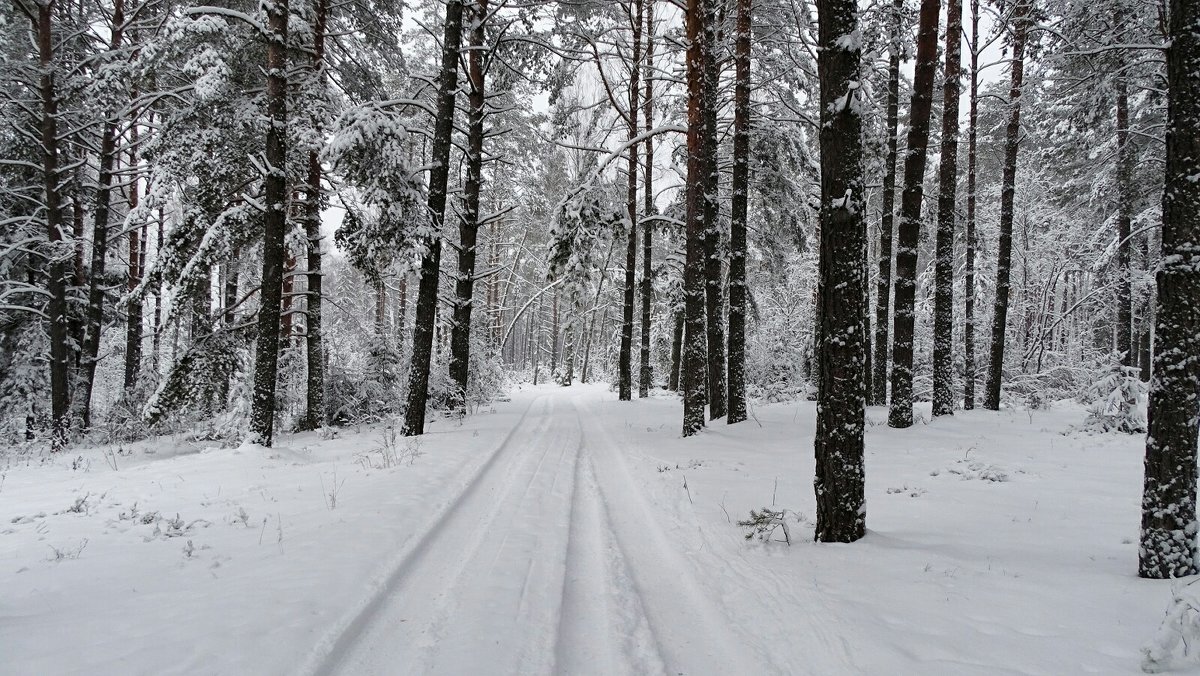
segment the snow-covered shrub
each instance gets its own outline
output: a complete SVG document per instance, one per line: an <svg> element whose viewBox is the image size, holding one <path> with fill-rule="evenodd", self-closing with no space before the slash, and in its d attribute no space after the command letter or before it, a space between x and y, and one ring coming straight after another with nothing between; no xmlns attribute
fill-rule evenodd
<svg viewBox="0 0 1200 676"><path fill-rule="evenodd" d="M776 510L768 507L764 507L759 510L750 509L750 519L738 520L737 525L746 530L745 540L758 539L765 542L771 540L774 533L778 530L782 529L785 543L790 545L791 539L789 524L789 518L798 523L803 522L803 516L789 509L782 509Z"/></svg>
<svg viewBox="0 0 1200 676"><path fill-rule="evenodd" d="M1142 649L1143 658L1141 664L1142 670L1147 673L1157 673L1186 666L1194 667L1198 663L1196 646L1200 644L1200 598L1195 587L1196 579L1184 584L1172 581L1172 601L1156 634Z"/></svg>
<svg viewBox="0 0 1200 676"><path fill-rule="evenodd" d="M1146 392L1146 386L1140 379L1139 370L1135 367L1126 367L1121 364L1118 356L1114 354L1111 358L1107 373L1096 381L1089 389L1089 396L1093 401L1087 418L1082 425L1082 430L1105 432L1116 431L1131 434L1140 434L1146 432L1147 424L1145 414L1139 404Z"/></svg>

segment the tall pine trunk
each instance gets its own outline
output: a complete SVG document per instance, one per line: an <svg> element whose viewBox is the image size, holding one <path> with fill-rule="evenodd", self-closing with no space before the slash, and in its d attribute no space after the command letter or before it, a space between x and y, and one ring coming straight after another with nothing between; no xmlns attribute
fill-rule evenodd
<svg viewBox="0 0 1200 676"><path fill-rule="evenodd" d="M1002 182L997 265L990 362L984 408L999 411L1003 368L1011 270L1012 235L1014 214L1015 184L1019 146L1021 99L1024 68L1024 51L1032 0L1019 0L1013 11L1013 33L1009 120L1006 129L1005 153Z"/></svg>
<svg viewBox="0 0 1200 676"><path fill-rule="evenodd" d="M306 183L305 232L307 244L306 310L305 329L306 375L306 405L304 429L317 429L325 424L324 398L324 364L322 312L323 308L323 288L321 238L321 186L322 174L318 153L314 150L309 152ZM328 0L317 0L314 27L314 48L312 64L318 84L325 85L325 38L328 15Z"/></svg>
<svg viewBox="0 0 1200 676"><path fill-rule="evenodd" d="M1196 556L1197 515L1196 510L1197 439L1200 410L1196 393L1200 382L1200 268L1200 183L1195 177L1200 175L1200 77L1200 3L1195 0L1171 0L1167 63L1168 97L1166 166L1163 202L1162 255L1156 281L1155 339L1157 344L1150 387L1138 575L1149 578L1170 578L1200 573Z"/></svg>
<svg viewBox="0 0 1200 676"><path fill-rule="evenodd" d="M424 242L427 252L422 259L414 320L413 339L409 374L407 404L402 434L406 436L423 435L427 405L430 367L436 318L441 249L440 231L444 220L460 48L464 0L449 0L446 11L436 120L432 143L432 152L427 205L430 232Z"/></svg>
<svg viewBox="0 0 1200 676"><path fill-rule="evenodd" d="M958 151L962 10L960 0L947 0L947 28L945 53L944 90L936 247L932 415L937 416L954 414L953 334L954 294L954 243L956 224L957 160Z"/></svg>
<svg viewBox="0 0 1200 676"><path fill-rule="evenodd" d="M873 383L870 389L871 405L883 405L887 403L887 371L890 342L890 306L892 282L893 239L898 133L899 90L901 51L901 36L903 25L903 0L894 0L892 7L892 38L889 57L887 109L887 155L882 195L882 209L878 258L878 271L873 366Z"/></svg>
<svg viewBox="0 0 1200 676"><path fill-rule="evenodd" d="M455 387L455 406L465 412L469 374L471 317L472 318L476 253L480 214L480 196L482 176L485 105L486 105L483 54L485 39L485 22L488 10L486 0L476 0L472 13L471 48L468 54L468 130L465 185L464 190L464 212L459 222L458 274L455 286L456 295L453 311L451 342L450 375Z"/></svg>
<svg viewBox="0 0 1200 676"><path fill-rule="evenodd" d="M971 0L972 16L970 83L969 106L966 231L966 247L964 281L964 360L965 366L963 406L965 410L972 410L975 406L976 361L975 354L975 267L976 245L976 189L978 100L979 12L979 0Z"/></svg>
<svg viewBox="0 0 1200 676"><path fill-rule="evenodd" d="M705 426L704 409L707 396L705 372L708 365L706 353L705 313L704 240L705 236L704 205L705 174L710 168L704 138L706 131L703 107L705 46L706 32L703 27L706 0L687 0L686 24L687 52L686 80L688 93L687 111L686 251L683 286L685 305L685 339L682 346L680 377L683 394L683 436L693 436Z"/></svg>
<svg viewBox="0 0 1200 676"><path fill-rule="evenodd" d="M140 286L143 272L144 250L144 239L136 228L128 233L128 257L127 290L129 294L126 331L126 351L124 369L124 388L127 393L132 392L136 386L141 370L144 302L140 296L135 296L134 291ZM139 198L138 165L138 121L136 116L130 130L129 170L133 176L130 186L129 201L130 211L137 209ZM162 239L161 235L162 219L160 218L158 245L161 251ZM161 293L156 303L156 314L161 303Z"/></svg>
<svg viewBox="0 0 1200 676"><path fill-rule="evenodd" d="M1118 226L1117 241L1117 332L1116 349L1121 355L1121 361L1124 366L1134 366L1135 355L1133 340L1133 314L1130 272L1131 254L1131 226L1133 203L1133 154L1129 136L1129 105L1127 85L1124 76L1118 76L1114 85L1116 104L1117 165L1116 169L1117 187L1117 222Z"/></svg>
<svg viewBox="0 0 1200 676"><path fill-rule="evenodd" d="M891 383L892 393L888 424L896 429L910 427L913 420L913 366L916 272L921 225L921 216L932 96L936 67L938 22L940 11L940 0L921 0L913 91L910 108L909 129L904 167L904 180L897 240L894 318Z"/></svg>
<svg viewBox="0 0 1200 676"><path fill-rule="evenodd" d="M734 52L735 70L733 166L730 235L729 291L728 377L728 404L727 425L743 421L747 418L745 386L745 324L747 291L746 282L746 231L749 185L750 126L750 102L751 0L737 0L736 31Z"/></svg>
<svg viewBox="0 0 1200 676"><path fill-rule="evenodd" d="M642 236L642 266L640 352L639 397L648 397L653 377L650 359L651 320L653 280L652 260L653 222L650 218L656 213L653 188L654 168L654 139L648 135L645 144L644 177L644 199L643 216L645 220ZM653 129L654 96L653 85L655 32L654 11L654 0L643 0L645 17L646 58L645 63L644 127L648 133Z"/></svg>
<svg viewBox="0 0 1200 676"><path fill-rule="evenodd" d="M702 201L704 258L706 335L707 353L707 376L709 419L714 420L726 416L726 373L723 289L724 285L719 217L718 121L717 116L720 66L717 51L717 33L720 22L717 10L717 0L704 0L704 10L702 74L702 114L705 131L703 137L705 164L702 181L703 196Z"/></svg>
<svg viewBox="0 0 1200 676"><path fill-rule="evenodd" d="M280 323L288 193L286 176L287 78L288 0L275 0L266 4L268 17L267 54L267 115L269 123L266 135L266 157L267 172L264 183L266 209L263 250L263 263L257 331L255 373L250 428L252 439L269 448L273 442L275 392L277 383L280 342Z"/></svg>
<svg viewBox="0 0 1200 676"><path fill-rule="evenodd" d="M864 375L867 318L866 233L864 216L861 107L866 104L857 89L862 45L852 37L857 31L857 0L818 0L819 44L821 179L818 346L821 353L815 440L816 541L824 542L854 542L865 535L864 470L864 434L866 391Z"/></svg>
<svg viewBox="0 0 1200 676"><path fill-rule="evenodd" d="M636 0L632 20L632 58L630 64L630 79L628 93L629 102L627 123L629 140L627 174L627 215L629 227L627 234L620 345L618 365L618 394L621 401L632 400L632 342L634 307L636 288L638 205L637 193L638 161L638 144L631 142L640 132L638 122L640 87L639 80L641 55L642 1Z"/></svg>

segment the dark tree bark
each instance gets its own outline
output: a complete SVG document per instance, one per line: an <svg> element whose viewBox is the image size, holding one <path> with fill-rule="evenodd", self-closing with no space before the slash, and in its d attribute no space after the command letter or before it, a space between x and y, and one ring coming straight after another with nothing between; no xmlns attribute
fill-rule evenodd
<svg viewBox="0 0 1200 676"><path fill-rule="evenodd" d="M888 425L897 429L911 426L913 419L913 352L916 274L931 105L936 66L938 19L940 12L940 0L921 0L913 92L910 107L909 129L904 167L904 180L897 240L893 342L892 352L891 403Z"/></svg>
<svg viewBox="0 0 1200 676"><path fill-rule="evenodd" d="M960 0L947 0L946 58L944 76L944 91L936 248L932 416L951 415L954 410L953 336L954 286L954 241L956 225L957 161L958 150L962 12Z"/></svg>
<svg viewBox="0 0 1200 676"><path fill-rule="evenodd" d="M464 0L449 0L446 9L436 122L432 142L432 167L429 181L428 212L432 234L424 240L428 253L422 258L415 314L406 411L402 436L423 435L427 404L429 375L436 318L441 249L440 229L444 221L458 69L458 62L461 40Z"/></svg>
<svg viewBox="0 0 1200 676"><path fill-rule="evenodd" d="M317 150L309 152L306 183L305 228L307 255L305 342L306 364L306 410L302 428L311 430L321 428L326 422L324 406L324 364L322 311L323 307L323 285L321 240L322 172ZM328 16L328 0L318 0L315 4L313 67L319 83L325 83L325 40Z"/></svg>
<svg viewBox="0 0 1200 676"><path fill-rule="evenodd" d="M1117 332L1116 349L1121 355L1122 364L1128 367L1134 365L1135 352L1132 339L1133 331L1132 319L1133 314L1130 272L1131 254L1131 225L1133 205L1133 152L1129 137L1129 106L1127 84L1124 76L1118 76L1115 82L1117 154L1117 221L1118 227L1117 240Z"/></svg>
<svg viewBox="0 0 1200 676"><path fill-rule="evenodd" d="M67 309L67 278L70 272L67 262L56 253L59 243L63 241L64 223L60 190L59 154L57 94L54 73L53 1L37 4L37 15L32 28L36 35L41 73L39 84L40 110L39 126L41 139L43 190L46 213L47 238L56 255L50 256L46 268L49 298L46 310L49 333L51 401L51 450L55 452L63 450L68 439L70 424L70 358Z"/></svg>
<svg viewBox="0 0 1200 676"><path fill-rule="evenodd" d="M262 279L257 331L254 387L250 425L251 435L256 442L269 448L273 442L274 410L280 343L280 322L288 192L286 175L287 73L288 0L275 0L267 5L268 22L267 51L267 116L270 121L266 136L266 154L267 172L264 183L266 211L264 233Z"/></svg>
<svg viewBox="0 0 1200 676"><path fill-rule="evenodd" d="M705 46L706 32L703 27L706 0L688 0L686 13L687 59L686 77L688 93L687 106L687 121L686 250L684 273L685 339L683 343L680 378L683 391L683 436L693 436L705 426L704 409L707 396L705 374L708 364L706 353L705 312L704 244L705 233L704 206L705 173L710 165L704 140L706 129L703 107Z"/></svg>
<svg viewBox="0 0 1200 676"><path fill-rule="evenodd" d="M1200 174L1200 77L1200 3L1195 0L1171 0L1167 61L1168 99L1166 166L1163 200L1162 255L1156 281L1155 339L1160 346L1155 351L1150 391L1139 558L1139 576L1149 578L1172 578L1200 573L1196 555L1197 515L1196 511L1197 439L1200 408L1197 392L1200 381L1200 238L1200 183L1194 179Z"/></svg>
<svg viewBox="0 0 1200 676"><path fill-rule="evenodd" d="M653 377L650 358L651 318L653 295L652 245L654 224L650 219L645 221L642 236L642 266L640 352L639 397L648 397ZM645 9L646 59L644 110L644 126L647 133L653 129L654 97L653 84L655 39L654 0L643 0ZM645 142L644 187L644 199L643 216L648 219L656 213L653 185L654 171L654 144L652 136L648 136Z"/></svg>
<svg viewBox="0 0 1200 676"><path fill-rule="evenodd" d="M487 0L476 0L472 10L471 48L468 54L468 144L466 160L466 177L464 187L464 212L459 222L458 272L455 287L456 292L451 333L450 375L456 389L454 406L465 414L469 374L471 316L472 318L477 239L480 215L480 195L482 179L485 104L486 106L484 53L485 45L485 24L488 12Z"/></svg>
<svg viewBox="0 0 1200 676"><path fill-rule="evenodd" d="M857 30L857 0L818 0L819 40L821 182L818 338L821 353L815 443L816 470L814 483L817 506L815 540L822 542L854 542L865 535L864 468L864 429L866 398L864 372L867 318L866 233L864 216L864 193L860 107L865 104L856 90L862 48L853 37Z"/></svg>
<svg viewBox="0 0 1200 676"><path fill-rule="evenodd" d="M641 0L637 0L631 18L632 40L632 53L628 94L629 105L627 118L629 143L627 173L627 215L629 226L627 235L620 346L618 365L618 394L621 401L632 400L632 349L634 306L636 289L638 202L637 186L638 168L638 144L631 141L640 133L638 122L640 87L639 79L641 54L641 38L643 18Z"/></svg>
<svg viewBox="0 0 1200 676"><path fill-rule="evenodd" d="M747 418L745 386L746 248L746 230L749 184L750 124L751 107L750 102L751 0L737 0L736 33L734 53L735 70L733 163L730 239L729 289L728 382L728 404L727 425L743 421Z"/></svg>
<svg viewBox="0 0 1200 676"><path fill-rule="evenodd" d="M969 111L966 231L966 248L964 282L964 358L965 366L963 408L971 411L975 406L976 361L975 356L975 267L976 245L976 179L977 147L979 47L978 42L979 37L978 26L979 0L971 0L972 21Z"/></svg>
<svg viewBox="0 0 1200 676"><path fill-rule="evenodd" d="M144 304L140 296L134 297L133 292L141 283L143 271L144 250L142 234L135 229L128 234L128 256L127 291L131 294L127 311L126 340L126 352L124 368L124 388L127 393L132 391L136 386L141 370ZM130 131L129 168L136 170L138 146L138 127L136 117ZM131 211L138 207L139 195L138 181L133 181L130 187L129 204ZM158 242L161 251L162 240L161 236L162 220L160 219L160 235ZM161 302L161 293L156 304L156 313Z"/></svg>
<svg viewBox="0 0 1200 676"><path fill-rule="evenodd" d="M707 383L709 419L714 420L726 416L726 366L723 289L724 285L719 217L718 139L720 135L717 116L720 66L717 51L719 19L716 0L704 0L703 52L702 67L703 76L701 101L704 130L703 138L705 163L702 182L703 194L702 198L705 293L706 339L707 347Z"/></svg>
<svg viewBox="0 0 1200 676"><path fill-rule="evenodd" d="M1013 28L1011 83L1009 104L1010 108L1009 119L1006 129L1005 155L1002 182L997 268L989 370L984 408L999 411L1010 287L1012 239L1015 189L1019 144L1021 101L1024 67L1024 51L1032 0L1017 0L1012 16Z"/></svg>
<svg viewBox="0 0 1200 676"><path fill-rule="evenodd" d="M880 231L874 351L872 365L874 373L871 391L871 405L885 405L887 401L887 372L890 341L890 316L889 309L891 297L895 190L897 164L899 92L901 49L901 33L903 29L903 0L894 0L892 6L893 20L889 62L887 113L888 134L886 163L882 195L882 211Z"/></svg>
<svg viewBox="0 0 1200 676"><path fill-rule="evenodd" d="M674 392L680 390L680 381L681 359L684 336L685 313L677 311L674 315L671 349L671 371L668 383L668 389Z"/></svg>

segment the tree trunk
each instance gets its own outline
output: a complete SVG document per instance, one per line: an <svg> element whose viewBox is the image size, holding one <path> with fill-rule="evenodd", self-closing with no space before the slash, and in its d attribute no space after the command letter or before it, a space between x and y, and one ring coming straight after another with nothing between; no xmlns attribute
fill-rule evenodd
<svg viewBox="0 0 1200 676"><path fill-rule="evenodd" d="M680 377L682 348L684 337L685 313L678 311L674 314L674 325L672 334L671 355L671 371L668 384L669 391L677 392L680 387Z"/></svg>
<svg viewBox="0 0 1200 676"><path fill-rule="evenodd" d="M976 181L977 147L979 48L978 44L979 0L971 0L972 21L968 141L967 207L966 216L966 247L964 281L964 360L965 364L963 410L972 410L975 406L976 363L975 358L975 266L976 244Z"/></svg>
<svg viewBox="0 0 1200 676"><path fill-rule="evenodd" d="M887 371L890 342L890 317L889 308L891 295L895 191L898 137L899 84L900 78L901 42L903 26L903 0L893 0L892 11L892 41L890 46L887 109L887 127L888 131L887 154L882 196L882 213L880 230L874 351L872 363L874 373L871 391L871 405L885 405L887 401Z"/></svg>
<svg viewBox="0 0 1200 676"><path fill-rule="evenodd" d="M954 294L954 241L956 224L957 158L958 152L962 11L960 0L947 0L947 13L946 56L943 87L944 91L936 248L932 416L951 415L954 410L953 334Z"/></svg>
<svg viewBox="0 0 1200 676"><path fill-rule="evenodd" d="M306 404L304 429L318 429L326 424L324 405L324 364L322 311L323 307L323 289L321 235L321 168L318 152L314 150L309 153L306 184L305 221L307 248L307 258L305 340L306 364ZM314 27L314 43L313 66L319 83L325 85L325 37L328 14L328 0L317 0Z"/></svg>
<svg viewBox="0 0 1200 676"><path fill-rule="evenodd" d="M1023 80L1025 43L1032 0L1019 0L1013 11L1013 32L1010 100L1010 113L1006 131L1005 155L1002 182L997 268L992 332L991 355L984 408L999 411L1003 368L1007 316L1009 301L1015 186L1019 145L1021 97Z"/></svg>
<svg viewBox="0 0 1200 676"><path fill-rule="evenodd" d="M1197 392L1200 381L1200 288L1200 218L1200 183L1194 178L1200 175L1200 78L1200 3L1194 0L1171 0L1167 61L1168 100L1166 166L1163 202L1162 256L1156 280L1155 340L1162 346L1155 350L1153 372L1150 387L1138 575L1149 578L1174 578L1200 573L1196 556L1197 515L1196 510L1197 437L1200 414Z"/></svg>
<svg viewBox="0 0 1200 676"><path fill-rule="evenodd" d="M627 216L629 223L627 238L620 349L618 364L618 398L622 401L632 400L632 341L634 306L636 285L635 277L637 261L637 206L638 144L630 142L628 152L627 183ZM630 80L628 94L629 105L628 114L628 137L631 142L639 133L638 119L640 87L639 80L641 55L642 9L642 0L636 0L632 24L632 58L630 64Z"/></svg>
<svg viewBox="0 0 1200 676"><path fill-rule="evenodd" d="M904 181L897 241L891 389L892 393L888 424L895 428L906 428L913 424L913 354L916 276L931 105L936 66L938 21L940 10L940 0L921 0L913 91L910 107L909 129L904 167Z"/></svg>
<svg viewBox="0 0 1200 676"><path fill-rule="evenodd" d="M482 176L485 106L486 102L484 77L485 21L488 13L487 0L476 0L472 10L471 48L468 54L468 146L466 160L466 178L464 188L464 212L459 222L458 274L455 286L456 297L453 309L451 340L450 375L456 389L454 407L464 414L469 374L471 317L472 317L476 252L480 213L480 195Z"/></svg>
<svg viewBox="0 0 1200 676"><path fill-rule="evenodd" d="M144 304L140 297L134 298L131 293L141 284L143 255L141 237L136 229L128 233L128 257L127 291L131 294L127 311L126 344L126 353L124 375L124 387L127 393L131 392L136 386L141 370L143 319ZM130 186L129 204L132 211L138 207L139 191L137 176L138 127L136 118L130 130L130 147L129 168L134 177ZM158 242L161 251L162 239L160 235ZM161 293L157 302L161 304Z"/></svg>
<svg viewBox="0 0 1200 676"><path fill-rule="evenodd" d="M267 5L269 32L267 38L267 116L270 121L266 136L266 156L267 172L264 183L266 209L263 250L263 264L257 332L254 388L250 425L251 437L260 444L269 448L273 442L275 393L277 384L280 335L280 322L288 192L286 175L287 87L287 65L286 61L289 11L288 0L275 0Z"/></svg>
<svg viewBox="0 0 1200 676"><path fill-rule="evenodd" d="M46 213L47 238L54 253L49 257L47 267L49 299L46 312L49 324L51 401L51 451L56 452L64 449L69 435L70 421L70 395L69 391L70 365L67 307L67 287L68 265L56 249L63 240L63 222L58 161L59 147L57 127L57 96L54 72L53 2L38 3L38 16L34 28L37 38L41 73L39 91L41 108L40 125L44 197Z"/></svg>
<svg viewBox="0 0 1200 676"><path fill-rule="evenodd" d="M1118 226L1117 241L1117 350L1121 355L1121 363L1128 367L1134 365L1135 354L1132 339L1132 297L1130 273L1131 223L1134 195L1133 183L1134 159L1129 137L1129 106L1127 84L1124 76L1118 76L1115 83L1117 154L1117 222Z"/></svg>
<svg viewBox="0 0 1200 676"><path fill-rule="evenodd" d="M653 375L650 359L651 320L653 281L652 259L653 221L646 220L643 230L643 265L641 303L639 398L648 397ZM653 129L654 94L653 87L655 29L654 14L654 0L643 0L645 13L646 55L644 109L644 126L647 133ZM643 217L647 219L657 213L654 198L653 184L654 172L654 139L648 136L645 142L644 195Z"/></svg>
<svg viewBox="0 0 1200 676"><path fill-rule="evenodd" d="M440 230L444 221L460 47L464 0L448 0L446 12L436 120L433 138L427 207L431 221L429 234L423 239L428 251L422 259L415 314L406 411L402 436L423 435L427 403L429 375L432 354L434 325L436 320L441 247Z"/></svg>
<svg viewBox="0 0 1200 676"><path fill-rule="evenodd" d="M865 535L864 468L865 387L864 362L867 346L867 279L866 272L867 236L865 227L861 108L866 102L857 89L862 45L849 37L857 32L857 0L818 0L819 42L821 181L818 337L821 354L815 442L816 469L814 485L817 505L815 539L820 542L854 542Z"/></svg>
<svg viewBox="0 0 1200 676"><path fill-rule="evenodd" d="M724 286L719 215L719 190L718 139L720 135L717 116L720 66L717 52L719 19L717 9L717 0L704 0L703 52L702 63L703 75L702 102L704 133L703 139L705 163L702 183L703 189L702 208L704 228L704 261L707 358L707 381L709 420L715 420L726 416L726 365L723 290Z"/></svg>
<svg viewBox="0 0 1200 676"><path fill-rule="evenodd" d="M683 392L683 437L692 436L704 428L705 386L705 373L708 363L706 356L704 250L705 226L703 205L706 173L710 165L704 140L706 129L702 100L704 93L704 60L706 55L704 22L705 0L687 0L686 22L687 50L686 82L688 91L687 110L686 253L683 286L685 305L686 339L682 347L681 379Z"/></svg>
<svg viewBox="0 0 1200 676"><path fill-rule="evenodd" d="M751 0L737 0L736 33L734 52L735 71L733 164L730 236L728 368L728 402L727 425L743 421L747 418L745 386L746 245L746 230L749 184L750 120L751 111L750 102Z"/></svg>

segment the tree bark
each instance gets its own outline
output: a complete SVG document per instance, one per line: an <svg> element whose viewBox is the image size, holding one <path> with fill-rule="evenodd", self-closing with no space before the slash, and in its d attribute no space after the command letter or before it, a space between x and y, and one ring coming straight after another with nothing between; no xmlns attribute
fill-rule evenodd
<svg viewBox="0 0 1200 676"><path fill-rule="evenodd" d="M472 314L482 178L485 107L486 103L484 54L485 44L485 21L488 13L487 0L476 0L472 10L471 48L468 54L468 138L466 178L464 186L464 212L459 222L458 274L455 286L456 295L451 333L450 375L455 387L455 408L465 414L469 373L471 320Z"/></svg>
<svg viewBox="0 0 1200 676"><path fill-rule="evenodd" d="M962 12L960 0L947 0L947 27L945 54L944 91L936 248L932 416L953 415L954 407L953 334L954 295L954 241L956 226L957 160L958 150Z"/></svg>
<svg viewBox="0 0 1200 676"><path fill-rule="evenodd" d="M975 267L976 245L976 181L977 147L979 48L979 0L971 0L972 22L969 110L966 230L966 247L964 281L964 360L965 366L963 406L965 410L972 410L975 406L976 361L975 356Z"/></svg>
<svg viewBox="0 0 1200 676"><path fill-rule="evenodd" d="M728 402L727 425L743 421L747 418L745 382L746 252L746 231L749 185L751 65L751 0L737 0L736 31L734 52L735 72L733 163L730 235L728 369Z"/></svg>
<svg viewBox="0 0 1200 676"><path fill-rule="evenodd" d="M287 77L288 0L275 0L266 4L269 30L267 38L267 116L270 122L266 136L266 156L267 172L264 183L266 209L263 250L263 264L257 332L255 372L250 428L253 440L267 448L273 444L275 396L277 382L280 341L280 322L288 192L286 171Z"/></svg>
<svg viewBox="0 0 1200 676"><path fill-rule="evenodd" d="M1006 129L1005 153L1002 183L997 266L990 361L984 408L999 411L1003 368L1006 330L1010 288L1012 239L1014 211L1015 185L1019 146L1021 98L1023 80L1025 43L1032 0L1017 0L1013 13L1013 32L1009 122Z"/></svg>
<svg viewBox="0 0 1200 676"><path fill-rule="evenodd" d="M888 424L895 428L906 428L913 424L913 354L916 276L931 105L936 65L938 21L940 10L940 0L921 0L914 79L904 170L904 181L897 241L891 389L892 393Z"/></svg>
<svg viewBox="0 0 1200 676"><path fill-rule="evenodd" d="M893 0L892 10L893 20L888 72L887 125L888 132L887 155L882 195L882 211L880 231L874 351L872 362L874 373L871 395L871 405L885 405L887 401L887 371L890 342L890 314L889 309L891 297L895 192L898 137L899 85L900 78L901 42L903 26L903 0Z"/></svg>
<svg viewBox="0 0 1200 676"><path fill-rule="evenodd" d="M1171 0L1167 61L1168 98L1166 166L1163 200L1162 257L1156 280L1155 338L1157 345L1150 388L1138 575L1148 578L1173 578L1199 573L1196 554L1197 515L1196 506L1197 439L1200 405L1197 395L1200 374L1200 266L1200 183L1194 178L1200 174L1200 78L1200 3L1195 0Z"/></svg>
<svg viewBox="0 0 1200 676"><path fill-rule="evenodd" d="M683 391L683 437L692 436L705 427L704 409L707 396L705 378L708 361L706 356L704 250L705 228L703 194L709 163L704 138L706 131L702 99L704 95L704 68L706 32L703 27L706 0L687 0L686 24L687 52L686 82L688 91L687 115L686 250L684 275L685 323L685 340L682 347L681 384Z"/></svg>
<svg viewBox="0 0 1200 676"><path fill-rule="evenodd" d="M142 237L136 229L128 233L128 255L127 290L130 295L129 305L127 310L126 349L124 376L124 388L127 393L132 392L136 386L141 370L144 304L140 297L135 298L132 294L140 285L143 273L142 266L143 256ZM130 131L129 167L134 177L130 185L129 204L131 210L136 209L139 201L139 186L137 178L138 128L136 117ZM161 235L158 240L161 249L162 240ZM161 295L156 303L161 304ZM162 226L160 221L160 235Z"/></svg>
<svg viewBox="0 0 1200 676"><path fill-rule="evenodd" d="M306 364L306 408L303 429L318 429L326 424L323 395L324 391L323 310L323 285L321 239L322 172L318 152L314 150L309 152L306 185L305 220L307 255L305 342ZM325 85L325 40L328 16L328 0L317 0L315 6L313 67L319 85Z"/></svg>
<svg viewBox="0 0 1200 676"><path fill-rule="evenodd" d="M436 121L432 143L432 164L427 205L431 231L424 242L428 251L422 259L415 314L406 411L402 436L423 435L427 405L429 376L432 353L434 327L436 320L441 247L440 230L444 221L460 47L464 0L448 0L446 12Z"/></svg>
<svg viewBox="0 0 1200 676"><path fill-rule="evenodd" d="M857 38L857 0L818 0L819 42L821 181L818 337L821 353L815 443L816 466L814 485L817 505L815 539L820 542L854 542L865 535L864 466L865 389L864 364L866 350L867 288L866 264L867 236L865 229L861 106L866 105L857 90L862 47Z"/></svg>
<svg viewBox="0 0 1200 676"><path fill-rule="evenodd" d="M685 313L678 311L674 314L674 324L672 333L671 354L671 371L668 383L668 389L676 393L680 388L680 376L682 348L684 337Z"/></svg>
<svg viewBox="0 0 1200 676"><path fill-rule="evenodd" d="M653 296L652 244L653 236L653 222L646 220L642 235L642 262L643 266L641 294L640 364L639 397L648 397L653 375L650 359L651 315ZM644 0L646 55L644 109L644 126L647 133L653 129L654 95L653 87L654 53L655 41L654 0ZM648 218L657 212L654 199L653 183L654 173L654 137L648 136L645 142L644 187L644 198L643 217Z"/></svg>
<svg viewBox="0 0 1200 676"><path fill-rule="evenodd" d="M719 19L717 9L717 0L704 0L703 52L702 67L703 77L701 106L705 132L702 139L705 161L702 184L704 193L702 198L704 261L707 358L707 381L709 420L715 420L726 416L726 366L723 289L724 284L719 216L719 189L718 140L720 133L717 116L720 66L717 51Z"/></svg>
<svg viewBox="0 0 1200 676"><path fill-rule="evenodd" d="M1121 356L1121 362L1126 368L1134 365L1135 353L1132 339L1133 331L1133 306L1130 273L1131 253L1131 221L1133 205L1133 154L1129 136L1129 105L1127 85L1124 76L1117 76L1114 86L1116 103L1117 166L1116 170L1117 186L1117 222L1118 226L1117 241L1117 350Z"/></svg>
<svg viewBox="0 0 1200 676"><path fill-rule="evenodd" d="M637 206L638 144L631 142L639 133L638 119L640 87L639 80L641 55L642 9L642 0L636 0L632 21L632 58L630 64L630 80L628 92L628 137L629 141L627 176L627 216L629 224L627 238L620 347L618 363L618 394L621 401L632 400L632 341L634 306L636 289L637 243Z"/></svg>

